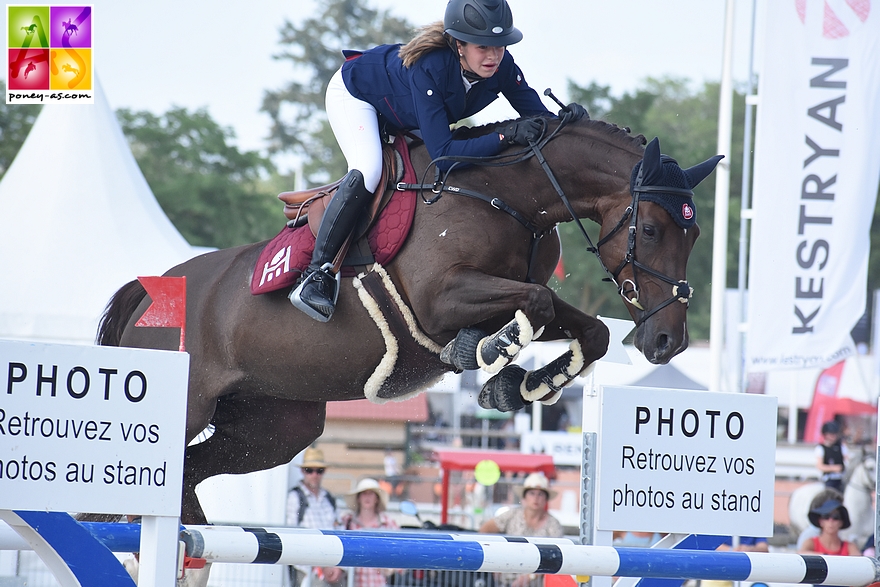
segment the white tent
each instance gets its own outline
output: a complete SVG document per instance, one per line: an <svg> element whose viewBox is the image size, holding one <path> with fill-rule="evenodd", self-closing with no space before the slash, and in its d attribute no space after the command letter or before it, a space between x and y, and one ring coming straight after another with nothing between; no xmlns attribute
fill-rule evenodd
<svg viewBox="0 0 880 587"><path fill-rule="evenodd" d="M74 344L93 344L101 312L113 293L136 276L157 275L202 251L193 249L173 226L156 201L133 156L127 142L99 84L97 84L94 105L46 104L0 186L0 338Z"/></svg>

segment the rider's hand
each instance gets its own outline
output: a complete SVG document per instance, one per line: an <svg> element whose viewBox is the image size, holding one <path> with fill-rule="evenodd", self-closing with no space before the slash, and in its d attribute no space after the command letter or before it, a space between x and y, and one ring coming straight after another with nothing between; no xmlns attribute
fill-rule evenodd
<svg viewBox="0 0 880 587"><path fill-rule="evenodd" d="M570 112L569 116L569 120L573 122L583 118L590 119L590 117L586 109L581 105L575 102L571 102L567 107L560 109L558 116L561 118L568 112Z"/></svg>
<svg viewBox="0 0 880 587"><path fill-rule="evenodd" d="M516 145L516 144L528 146L530 141L537 141L541 134L542 130L542 125L538 120L531 118L518 121L514 121L504 126L499 127L495 130L500 134L501 141L509 145Z"/></svg>

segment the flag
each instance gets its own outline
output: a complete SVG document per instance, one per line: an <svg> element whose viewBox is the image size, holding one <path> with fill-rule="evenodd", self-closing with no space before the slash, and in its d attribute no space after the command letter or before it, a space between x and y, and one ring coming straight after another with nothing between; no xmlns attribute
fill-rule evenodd
<svg viewBox="0 0 880 587"><path fill-rule="evenodd" d="M553 274L557 279L557 280L561 282L565 279L565 271L563 263L563 259L561 255L560 256L558 262L554 270Z"/></svg>
<svg viewBox="0 0 880 587"><path fill-rule="evenodd" d="M880 174L880 11L879 0L792 0L766 2L764 61L760 74L756 123L753 220L751 227L749 278L749 323L746 364L748 372L828 367L856 353L850 332L865 311L870 230Z"/></svg>
<svg viewBox="0 0 880 587"><path fill-rule="evenodd" d="M186 301L186 277L161 277L153 276L151 277L138 277L138 279L152 300L151 304L136 323L135 327L177 327L181 328L179 349L182 353L185 349Z"/></svg>
<svg viewBox="0 0 880 587"><path fill-rule="evenodd" d="M837 395L844 367L846 361L841 361L822 371L816 381L812 403L808 414L804 432L804 442L811 443L821 442L822 438L821 427L826 422L835 418L835 405L837 401Z"/></svg>

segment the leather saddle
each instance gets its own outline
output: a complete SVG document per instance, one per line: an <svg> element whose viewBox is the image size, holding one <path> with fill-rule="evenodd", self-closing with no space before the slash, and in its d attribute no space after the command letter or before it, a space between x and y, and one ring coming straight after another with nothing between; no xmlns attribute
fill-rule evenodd
<svg viewBox="0 0 880 587"><path fill-rule="evenodd" d="M290 228L302 226L307 223L313 235L316 236L327 205L343 180L344 176L333 183L305 190L282 192L277 197L285 203L284 212ZM403 163L400 153L387 143L383 143L382 148L383 167L381 177L371 203L367 208L363 218L358 224L353 234L354 240L358 240L365 235L378 217L380 212L392 197L394 185L401 180L403 173ZM396 140L404 140L401 136Z"/></svg>

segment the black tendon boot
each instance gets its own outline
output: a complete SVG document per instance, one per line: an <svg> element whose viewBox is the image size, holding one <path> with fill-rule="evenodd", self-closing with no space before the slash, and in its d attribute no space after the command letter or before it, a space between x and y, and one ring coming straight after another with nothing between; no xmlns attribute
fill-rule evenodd
<svg viewBox="0 0 880 587"><path fill-rule="evenodd" d="M326 209L319 228L311 262L298 283L289 296L291 303L310 317L321 322L329 321L334 311L339 289L338 277L331 271L334 258L355 226L363 210L371 200L372 194L365 188L363 175L360 171L353 169L348 173L331 199Z"/></svg>

